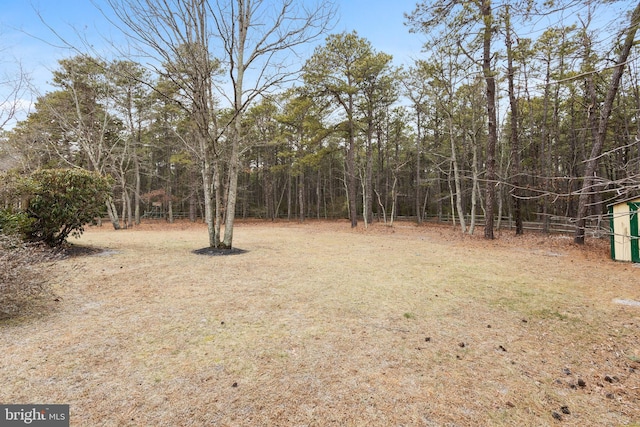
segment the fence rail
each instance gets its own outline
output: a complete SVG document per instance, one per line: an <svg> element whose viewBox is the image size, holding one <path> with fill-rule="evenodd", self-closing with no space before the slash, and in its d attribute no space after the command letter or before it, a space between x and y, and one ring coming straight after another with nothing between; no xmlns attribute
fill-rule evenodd
<svg viewBox="0 0 640 427"><path fill-rule="evenodd" d="M585 233L587 236L600 238L609 236L611 232L610 227L609 218L606 214L600 216L586 219ZM573 234L577 228L574 218L555 216L551 216L546 226L549 233ZM545 223L541 218L533 221L524 221L523 226L524 230L541 232L545 231ZM168 219L168 212L147 211L140 217L144 219ZM501 230L515 230L515 221L510 217L502 217L499 222ZM430 216L422 220L428 223L452 224L453 222L450 216L443 218L439 218L435 216ZM399 216L394 219L394 222L414 222L418 219L414 216ZM173 219L184 219L189 218L189 212L173 212ZM476 226L482 227L485 223L484 216L478 215L475 222ZM467 227L470 223L470 216L465 216ZM459 224L457 216L454 223ZM498 220L493 223L497 226ZM308 218L312 220L315 218Z"/></svg>
<svg viewBox="0 0 640 427"><path fill-rule="evenodd" d="M141 218L146 219L168 219L169 215L168 212L156 211L145 211L141 217ZM178 211L171 214L174 219L182 219L189 218L189 212L182 212Z"/></svg>
<svg viewBox="0 0 640 427"><path fill-rule="evenodd" d="M523 227L525 230L541 232L546 231L551 233L572 234L576 232L577 228L574 218L554 216L551 216L546 226L546 230L544 221L540 219L533 221L523 221ZM585 235L592 237L604 237L609 236L611 232L610 228L609 217L605 215L599 217L587 218L585 228ZM515 221L510 217L502 217L499 222L501 230L515 230ZM452 224L453 222L451 218L428 217L423 220L426 222L435 222L447 224ZM485 218L482 216L476 216L475 225L481 227L485 225ZM394 221L416 221L416 216L397 217ZM465 220L468 227L470 223L470 217L466 215ZM494 225L498 225L498 219L495 219ZM459 224L457 216L454 223Z"/></svg>

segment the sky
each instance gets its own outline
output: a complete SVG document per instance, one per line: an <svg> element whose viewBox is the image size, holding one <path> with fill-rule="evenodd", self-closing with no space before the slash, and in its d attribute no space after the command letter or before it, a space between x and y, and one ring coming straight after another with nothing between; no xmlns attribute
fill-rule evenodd
<svg viewBox="0 0 640 427"><path fill-rule="evenodd" d="M0 76L15 72L18 62L29 75L37 91L42 94L53 89L48 83L51 79L52 71L56 69L58 60L73 56L74 52L62 47L54 32L70 40L77 39L78 34L83 34L96 48L103 44L104 37L113 38L113 32L106 23L104 18L92 3L105 4L103 0L5 0L0 0L0 51L3 59L0 59ZM410 33L404 23L404 14L412 11L416 4L416 0L337 0L338 14L333 33L355 30L360 36L369 40L376 51L384 52L393 55L395 65L408 64L419 57L422 45L422 36ZM30 104L25 99L25 105Z"/></svg>
<svg viewBox="0 0 640 427"><path fill-rule="evenodd" d="M94 4L104 4L106 0L0 0L0 103L3 99L1 83L9 76L16 73L18 62L30 77L37 93L42 94L53 89L48 83L51 79L52 71L57 69L57 61L75 55L72 51L59 47L60 43L53 31L72 41L76 40L78 33L83 34L99 51L104 42L104 38L114 39L114 33ZM369 40L376 51L391 54L395 64L408 66L425 55L421 50L426 36L419 34L411 34L405 24L404 13L410 13L415 7L418 0L335 0L339 14L332 33L356 31L358 35ZM634 0L623 0L620 4L611 6L607 11L613 15L634 4ZM30 106L30 100L25 98L23 106ZM548 23L542 21L540 27L544 28Z"/></svg>

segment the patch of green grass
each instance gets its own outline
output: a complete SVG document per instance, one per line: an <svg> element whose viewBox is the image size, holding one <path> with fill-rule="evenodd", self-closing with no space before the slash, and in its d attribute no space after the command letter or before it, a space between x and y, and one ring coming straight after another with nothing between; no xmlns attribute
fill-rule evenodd
<svg viewBox="0 0 640 427"><path fill-rule="evenodd" d="M544 309L534 310L531 314L535 317L542 319L554 319L564 321L568 319L568 316L557 311L550 309Z"/></svg>
<svg viewBox="0 0 640 427"><path fill-rule="evenodd" d="M405 312L403 316L407 319L415 319L416 315L410 312Z"/></svg>

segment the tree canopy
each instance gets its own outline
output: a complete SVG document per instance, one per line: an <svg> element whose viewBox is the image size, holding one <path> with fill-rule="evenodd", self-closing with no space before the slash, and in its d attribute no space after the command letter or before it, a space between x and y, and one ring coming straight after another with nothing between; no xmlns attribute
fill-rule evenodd
<svg viewBox="0 0 640 427"><path fill-rule="evenodd" d="M154 60L143 63L131 58L111 60L83 53L60 61L51 78L56 89L39 97L32 114L3 136L0 156L22 171L74 166L114 178L114 194L104 204L115 225L132 226L144 216L202 218L209 224L209 244L215 247L231 247L235 217L284 218L348 218L351 224L406 217L417 220L450 220L464 232L473 233L478 222L485 223L485 237L493 239L493 230L513 220L518 234L523 232L522 222L539 221L546 232L554 220L562 219L577 229L577 242L589 226L605 222L607 203L640 193L640 97L636 35L640 6L627 1L628 14L610 23L595 18L602 3L555 5L538 2L423 1L405 15L408 28L427 37L424 52L416 52L416 62L397 68L390 54L380 51L357 32L328 33L335 9L324 1L305 11L289 0L275 10L263 2L182 0L160 4L144 0L109 0L123 30L136 40L136 52ZM288 53L323 36L308 59ZM554 15L554 25L540 29L534 24L561 7L568 12Z"/></svg>

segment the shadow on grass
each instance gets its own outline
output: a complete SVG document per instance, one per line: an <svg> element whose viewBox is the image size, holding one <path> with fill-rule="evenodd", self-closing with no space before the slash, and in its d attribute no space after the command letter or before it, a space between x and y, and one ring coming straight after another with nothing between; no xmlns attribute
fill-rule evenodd
<svg viewBox="0 0 640 427"><path fill-rule="evenodd" d="M109 254L113 253L113 251L109 251L102 248L96 247L77 245L67 243L58 248L54 249L55 253L63 258L73 258L87 256L103 256L108 253Z"/></svg>

